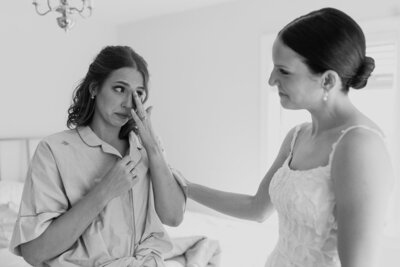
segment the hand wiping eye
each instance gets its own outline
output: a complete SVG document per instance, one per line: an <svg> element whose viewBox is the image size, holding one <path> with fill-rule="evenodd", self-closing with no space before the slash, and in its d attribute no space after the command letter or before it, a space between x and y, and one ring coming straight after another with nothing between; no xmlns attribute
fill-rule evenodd
<svg viewBox="0 0 400 267"><path fill-rule="evenodd" d="M132 108L136 113L137 108L135 98L133 93L132 95Z"/></svg>
<svg viewBox="0 0 400 267"><path fill-rule="evenodd" d="M136 112L137 112L137 108L138 104L142 106L144 96L143 92L139 91L140 92L136 91L133 91L132 96L132 109Z"/></svg>

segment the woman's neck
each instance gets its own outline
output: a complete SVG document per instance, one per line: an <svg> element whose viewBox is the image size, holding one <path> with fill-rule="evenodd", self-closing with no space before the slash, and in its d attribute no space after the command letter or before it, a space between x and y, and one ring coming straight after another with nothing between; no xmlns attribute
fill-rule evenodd
<svg viewBox="0 0 400 267"><path fill-rule="evenodd" d="M323 133L331 130L336 128L340 128L347 124L351 124L359 114L359 112L356 108L351 102L347 95L343 95L340 99L333 99L329 102L325 103L317 110L310 112L312 117L312 136L317 136Z"/></svg>
<svg viewBox="0 0 400 267"><path fill-rule="evenodd" d="M120 128L114 127L107 127L107 125L100 123L99 123L95 120L93 120L89 125L93 132L102 140L109 144L112 144L119 140L118 135L119 137L119 134Z"/></svg>
<svg viewBox="0 0 400 267"><path fill-rule="evenodd" d="M121 130L114 127L104 127L104 124L100 125L95 123L91 123L89 126L96 135L102 140L113 147L119 152L121 156L125 156L127 152L129 147L128 142L127 140L123 140L119 138L119 131Z"/></svg>

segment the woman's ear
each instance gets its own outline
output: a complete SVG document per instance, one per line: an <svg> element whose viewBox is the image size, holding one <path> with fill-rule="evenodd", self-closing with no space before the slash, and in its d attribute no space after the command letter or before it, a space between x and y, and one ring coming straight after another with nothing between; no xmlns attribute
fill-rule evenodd
<svg viewBox="0 0 400 267"><path fill-rule="evenodd" d="M97 95L98 91L98 88L97 83L93 82L91 82L89 86L89 92L91 96L91 98L93 98Z"/></svg>
<svg viewBox="0 0 400 267"><path fill-rule="evenodd" d="M324 90L329 91L338 85L340 80L338 75L335 71L329 70L322 75L321 84L322 82L321 86Z"/></svg>

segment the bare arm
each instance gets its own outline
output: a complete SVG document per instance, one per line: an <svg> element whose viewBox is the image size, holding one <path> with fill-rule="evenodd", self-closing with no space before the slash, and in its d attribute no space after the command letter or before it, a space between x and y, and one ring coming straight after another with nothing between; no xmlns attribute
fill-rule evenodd
<svg viewBox="0 0 400 267"><path fill-rule="evenodd" d="M98 184L85 196L67 211L55 219L41 235L35 239L20 245L22 255L27 262L35 266L41 266L43 262L56 256L69 249L78 239L84 231L102 210L111 199L127 191L133 186L134 181L133 174L129 173L134 167L133 163L129 163L129 157L124 157L109 171L99 184Z"/></svg>
<svg viewBox="0 0 400 267"><path fill-rule="evenodd" d="M382 141L377 135L362 129L357 129L348 133L338 145L332 164L332 178L334 182L334 189L336 201L336 216L338 224L338 247L339 255L342 267L369 267L378 266L377 261L379 254L388 202L388 198L393 181L393 177L392 168L388 154Z"/></svg>
<svg viewBox="0 0 400 267"><path fill-rule="evenodd" d="M157 213L162 223L171 226L176 226L180 224L183 219L186 201L184 194L174 177L166 161L161 148L159 142L154 133L150 118L152 109L152 107L150 107L145 110L139 97L136 91L133 92L133 100L136 103L137 111L131 109L132 116L138 128L139 135L142 141L147 153L149 161L149 166L154 193L155 207Z"/></svg>
<svg viewBox="0 0 400 267"><path fill-rule="evenodd" d="M260 184L258 190L255 195L247 195L216 190L208 187L189 182L188 183L188 197L208 207L225 214L243 219L252 220L260 222L264 221L270 214L273 209L272 206L269 194L269 187L271 179L277 170L282 166L290 151L290 143L294 132L293 128L287 135L281 146L280 150L274 162Z"/></svg>
<svg viewBox="0 0 400 267"><path fill-rule="evenodd" d="M151 178L153 186L155 202L155 209L162 222L170 226L178 226L182 221L185 208L185 199L184 194L174 177L169 167L159 146L146 149L148 155Z"/></svg>

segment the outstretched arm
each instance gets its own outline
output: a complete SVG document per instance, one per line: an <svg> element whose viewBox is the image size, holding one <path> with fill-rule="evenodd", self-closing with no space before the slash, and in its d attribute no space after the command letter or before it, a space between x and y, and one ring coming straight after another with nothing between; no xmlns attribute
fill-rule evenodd
<svg viewBox="0 0 400 267"><path fill-rule="evenodd" d="M258 189L255 195L247 195L221 191L187 181L188 185L188 197L208 207L228 215L239 218L261 222L265 220L271 213L273 209L269 193L269 187L271 179L277 170L282 166L290 151L290 143L294 132L293 128L287 135L281 146L280 150L274 162L260 184Z"/></svg>

